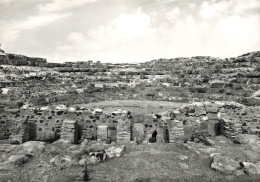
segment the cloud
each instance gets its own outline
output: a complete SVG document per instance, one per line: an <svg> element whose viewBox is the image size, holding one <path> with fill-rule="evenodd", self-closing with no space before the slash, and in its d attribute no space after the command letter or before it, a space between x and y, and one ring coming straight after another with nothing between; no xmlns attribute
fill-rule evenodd
<svg viewBox="0 0 260 182"><path fill-rule="evenodd" d="M162 4L170 3L175 2L177 1L175 0L158 0L155 2Z"/></svg>
<svg viewBox="0 0 260 182"><path fill-rule="evenodd" d="M70 15L69 13L63 14L57 14L53 13L55 14L40 14L36 16L32 16L27 18L25 21L21 22L17 25L16 24L16 28L21 29L25 29L23 30L30 29L35 28L35 27L47 25L58 20L68 17Z"/></svg>
<svg viewBox="0 0 260 182"><path fill-rule="evenodd" d="M83 34L78 32L71 32L68 36L65 44L60 45L57 49L58 53L56 56L57 59L62 59L64 53L70 58L80 59L84 59L87 54L89 58L93 59L112 60L116 61L125 60L129 60L129 58L133 61L135 56L137 58L139 53L146 47L147 49L150 45L153 35L155 35L156 29L151 27L151 19L149 15L142 12L140 8L133 14L121 14L115 19L110 22L110 25L104 26L99 26L93 29L90 29L87 33Z"/></svg>
<svg viewBox="0 0 260 182"><path fill-rule="evenodd" d="M38 9L42 12L53 12L62 10L82 5L86 3L92 3L96 1L97 0L73 0L75 1L67 0L52 0L50 3L42 4L38 6Z"/></svg>
<svg viewBox="0 0 260 182"><path fill-rule="evenodd" d="M216 53L221 53L220 51L224 51L222 53L226 56L234 56L241 53L246 52L252 51L260 48L259 46L260 40L260 20L259 16L253 15L246 17L236 15L232 15L232 16L227 17L220 20L218 22L215 26L214 30L212 31L212 35L214 38L212 42L214 41L215 46L216 46ZM217 47L222 47L220 48L217 49Z"/></svg>
<svg viewBox="0 0 260 182"><path fill-rule="evenodd" d="M158 24L153 24L155 19L159 18L151 14L159 14L154 12L146 13L140 8L132 14L121 14L107 25L101 25L88 30L87 32L71 32L67 37L66 41L61 43L57 48L56 60L64 60L65 57L68 60L86 60L90 59L97 60L101 60L109 62L133 62L149 60L156 58L164 57L168 58L182 56L208 55L222 57L236 56L240 54L260 48L259 45L260 38L258 34L260 31L259 15L249 15L246 17L238 15L231 15L223 13L228 6L218 4L213 8L214 15L218 14L219 18L212 22L207 19L214 16L207 11L204 15L205 19L198 19L196 15L183 12L184 10L179 7L175 7L170 9L164 13L164 19Z"/></svg>
<svg viewBox="0 0 260 182"><path fill-rule="evenodd" d="M195 3L190 3L189 6L193 11L197 6Z"/></svg>
<svg viewBox="0 0 260 182"><path fill-rule="evenodd" d="M218 2L212 3L214 2L208 2L206 1L201 4L201 6L200 15L204 18L213 18L211 17L222 15L223 12L226 12L227 8L228 10L229 3L223 2Z"/></svg>
<svg viewBox="0 0 260 182"><path fill-rule="evenodd" d="M260 8L260 1L258 0L247 0L246 2L241 0L240 1L236 1L232 0L232 4L234 5L234 11L238 12L245 11L252 9L255 9Z"/></svg>
<svg viewBox="0 0 260 182"><path fill-rule="evenodd" d="M2 22L3 26L0 36L3 44L10 44L16 40L19 35L22 31L28 30L42 26L45 26L49 24L59 20L67 17L71 14L68 13L64 14L57 14L53 13L55 14L39 14L35 16L31 16L27 17L25 20L20 21L6 22Z"/></svg>
<svg viewBox="0 0 260 182"><path fill-rule="evenodd" d="M176 20L180 14L180 11L178 7L173 8L171 11L170 11L166 13L166 18L169 22L173 22L176 21Z"/></svg>
<svg viewBox="0 0 260 182"><path fill-rule="evenodd" d="M15 1L16 0L1 0L0 3L1 4L9 4Z"/></svg>
<svg viewBox="0 0 260 182"><path fill-rule="evenodd" d="M220 17L226 15L238 14L244 12L244 11L248 11L260 8L260 1L258 0L247 0L246 2L243 0L218 0L220 1L215 0L213 1L203 1L201 4L200 13L201 17L205 18L206 19L215 17Z"/></svg>
<svg viewBox="0 0 260 182"><path fill-rule="evenodd" d="M166 58L186 56L206 55L224 57L236 56L243 53L260 49L260 14L257 10L260 6L260 0L203 0L191 2L179 0L171 1L167 0L163 1L154 1L150 3L138 1L128 3L109 5L103 1L87 0L68 1L66 0L49 0L48 2L39 0L33 4L35 8L31 8L31 3L20 4L17 8L23 6L30 6L28 14L23 12L23 17L6 19L0 19L0 40L4 46L15 47L6 51L11 52L31 53L34 50L34 56L43 55L50 61L61 62L66 61L89 60L100 60L106 62L128 62L147 61L152 59L164 57ZM92 3L97 2L98 10L93 10L92 6L80 6L86 3ZM123 11L120 9L123 5L127 8ZM17 12L12 10L11 3L10 6L10 12ZM62 21L61 20L70 20L68 26L68 21ZM34 0L28 0L25 2L31 2ZM37 51L33 48L37 45ZM16 15L13 13L8 16Z"/></svg>

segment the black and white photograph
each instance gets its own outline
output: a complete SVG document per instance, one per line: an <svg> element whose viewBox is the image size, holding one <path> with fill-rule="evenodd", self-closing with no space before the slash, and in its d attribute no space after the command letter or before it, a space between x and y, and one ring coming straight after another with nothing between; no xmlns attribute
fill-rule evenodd
<svg viewBox="0 0 260 182"><path fill-rule="evenodd" d="M0 182L183 182L260 182L260 0L0 0Z"/></svg>

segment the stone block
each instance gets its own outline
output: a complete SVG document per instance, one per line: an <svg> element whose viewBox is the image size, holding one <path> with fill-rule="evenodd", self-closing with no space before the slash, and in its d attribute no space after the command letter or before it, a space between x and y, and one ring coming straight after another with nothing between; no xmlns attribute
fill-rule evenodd
<svg viewBox="0 0 260 182"><path fill-rule="evenodd" d="M211 103L212 104L207 104L205 105L205 109L207 113L218 113L219 111L219 106L217 104Z"/></svg>

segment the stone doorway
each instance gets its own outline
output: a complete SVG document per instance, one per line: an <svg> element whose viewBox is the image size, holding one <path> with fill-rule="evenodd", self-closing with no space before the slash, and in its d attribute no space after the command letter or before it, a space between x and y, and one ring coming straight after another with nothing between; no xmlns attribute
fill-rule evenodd
<svg viewBox="0 0 260 182"><path fill-rule="evenodd" d="M108 132L108 138L109 138L111 142L117 142L117 128L115 127L109 127Z"/></svg>
<svg viewBox="0 0 260 182"><path fill-rule="evenodd" d="M149 143L156 143L157 139L157 130L154 130L152 133L152 135L149 139Z"/></svg>
<svg viewBox="0 0 260 182"><path fill-rule="evenodd" d="M169 143L169 129L167 127L165 130L165 133L164 137L165 143Z"/></svg>

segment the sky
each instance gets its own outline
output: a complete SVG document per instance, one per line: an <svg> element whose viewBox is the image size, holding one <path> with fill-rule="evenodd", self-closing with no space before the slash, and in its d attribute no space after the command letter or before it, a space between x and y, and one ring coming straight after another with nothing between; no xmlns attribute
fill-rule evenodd
<svg viewBox="0 0 260 182"><path fill-rule="evenodd" d="M91 60L95 61L119 63L130 63L143 62L160 58L190 57L194 56L233 57L252 51L260 51L260 0L72 0L0 0L0 43L3 50L8 53L13 53L36 57L44 57L50 62L83 61Z"/></svg>

